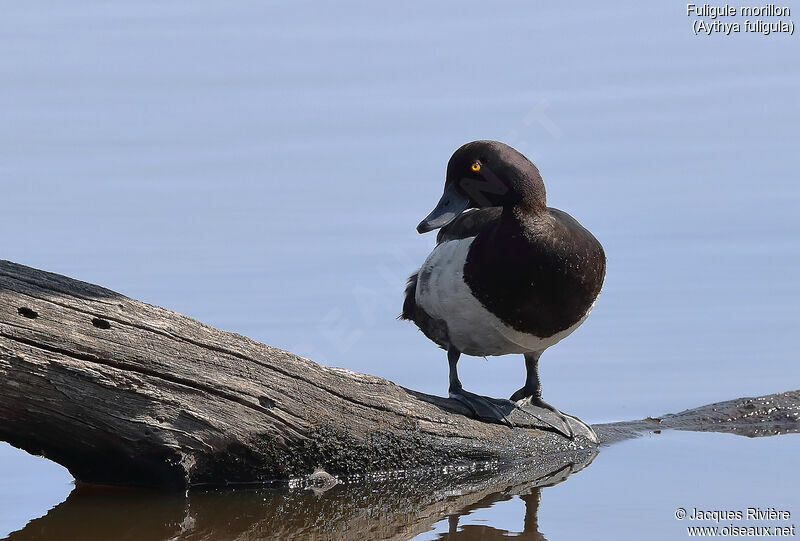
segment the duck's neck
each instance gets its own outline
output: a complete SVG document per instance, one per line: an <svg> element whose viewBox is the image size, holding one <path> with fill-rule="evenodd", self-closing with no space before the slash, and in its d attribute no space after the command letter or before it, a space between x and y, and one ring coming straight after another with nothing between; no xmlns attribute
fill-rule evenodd
<svg viewBox="0 0 800 541"><path fill-rule="evenodd" d="M538 170L534 164L530 163L528 169L519 181L514 184L514 189L518 196L514 208L525 214L532 215L539 213L546 213L546 191L544 183Z"/></svg>
<svg viewBox="0 0 800 541"><path fill-rule="evenodd" d="M504 229L506 233L511 233L516 231L523 232L538 228L549 219L547 208L543 203L538 203L534 205L530 205L523 202L513 206L508 207L504 207L500 227Z"/></svg>

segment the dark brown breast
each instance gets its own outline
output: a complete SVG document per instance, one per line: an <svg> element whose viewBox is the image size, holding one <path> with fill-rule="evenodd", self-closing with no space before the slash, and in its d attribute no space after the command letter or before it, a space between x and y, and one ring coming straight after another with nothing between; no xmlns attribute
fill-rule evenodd
<svg viewBox="0 0 800 541"><path fill-rule="evenodd" d="M484 227L472 244L464 270L464 278L472 292L485 308L507 324L520 331L544 338L571 327L582 318L600 293L605 276L606 260L602 246L592 234L566 213L549 207L545 216L519 218L509 208L489 227Z"/></svg>

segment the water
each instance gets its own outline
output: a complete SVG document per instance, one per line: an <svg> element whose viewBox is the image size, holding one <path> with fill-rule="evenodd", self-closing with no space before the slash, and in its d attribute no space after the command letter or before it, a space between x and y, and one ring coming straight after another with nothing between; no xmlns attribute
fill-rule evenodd
<svg viewBox="0 0 800 541"><path fill-rule="evenodd" d="M390 7L364 2L329 5L199 2L60 5L42 1L6 6L0 22L0 110L3 258L87 280L329 364L376 374L424 392L444 394L447 370L442 354L411 325L395 321L405 278L431 249L433 238L417 236L414 227L439 199L447 157L462 143L477 138L503 139L536 161L547 185L549 204L572 213L602 241L609 258L607 282L594 312L580 330L541 358L545 398L591 423L636 418L723 400L797 388L800 374L794 341L800 285L797 278L800 191L797 187L800 68L796 37L750 35L694 37L683 6L623 2L612 5L534 6L519 1L496 6L459 2ZM788 456L797 451L797 436L750 440L723 435L666 435L605 448L590 467L555 487L542 489L539 521L547 538L584 536L602 524L617 537L639 538L635 524L675 525L673 503L662 497L680 479L696 488L679 503L693 506L692 493L717 506L727 501L734 478L769 505L796 507L797 476ZM16 530L64 499L71 487L65 471L2 445L0 452L0 535ZM465 359L459 364L463 383L472 392L505 397L518 387L524 370L520 358ZM523 501L515 497L481 509L482 525L519 532ZM743 472L760 463L766 484Z"/></svg>
<svg viewBox="0 0 800 541"><path fill-rule="evenodd" d="M310 491L261 488L226 490L199 490L184 494L123 490L77 490L62 503L9 537L10 541L49 539L338 539L448 539L479 540L513 536L528 539L571 539L578 538L671 540L686 537L688 526L796 526L797 483L796 452L799 434L768 438L748 439L728 434L704 434L666 432L611 446L601 451L585 468L570 476L555 463L551 475L537 476L524 467L507 476L494 472L473 475L470 479L403 481L336 486L319 496ZM790 520L679 520L674 516L679 509L692 510L739 510L744 514L747 508L790 510Z"/></svg>

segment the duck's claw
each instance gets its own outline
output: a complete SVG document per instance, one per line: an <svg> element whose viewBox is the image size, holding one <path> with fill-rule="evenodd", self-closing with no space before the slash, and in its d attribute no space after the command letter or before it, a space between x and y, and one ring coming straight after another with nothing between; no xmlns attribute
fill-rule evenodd
<svg viewBox="0 0 800 541"><path fill-rule="evenodd" d="M460 389L455 391L451 390L449 394L450 398L457 400L472 411L474 417L482 421L503 424L509 427L513 427L513 424L507 419L506 414L491 398L486 397L472 393Z"/></svg>

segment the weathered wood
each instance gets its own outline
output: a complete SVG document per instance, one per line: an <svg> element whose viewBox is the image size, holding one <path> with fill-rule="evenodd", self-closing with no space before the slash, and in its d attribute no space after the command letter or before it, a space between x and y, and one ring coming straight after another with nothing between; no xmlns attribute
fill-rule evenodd
<svg viewBox="0 0 800 541"><path fill-rule="evenodd" d="M591 429L576 421L572 426L577 435L573 442L545 429L507 427L473 420L459 402L414 392L377 377L325 366L233 333L221 331L165 309L139 302L104 288L0 260L0 439L66 466L77 480L93 483L164 486L237 483L289 478L311 473L317 466L334 475L429 467L455 463L526 458L595 447L597 441ZM521 415L504 400L513 421ZM529 426L545 426L534 418Z"/></svg>

